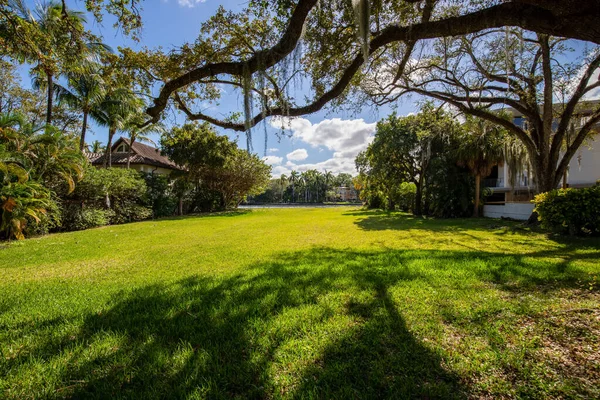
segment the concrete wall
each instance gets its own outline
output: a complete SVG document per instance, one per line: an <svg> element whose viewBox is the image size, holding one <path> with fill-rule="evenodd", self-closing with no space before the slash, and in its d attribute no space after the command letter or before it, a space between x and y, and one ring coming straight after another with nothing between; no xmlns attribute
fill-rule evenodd
<svg viewBox="0 0 600 400"><path fill-rule="evenodd" d="M503 205L484 205L484 209L483 211L484 217L493 218L499 218L503 217L521 220L527 220L533 211L534 205L530 203L507 203Z"/></svg>
<svg viewBox="0 0 600 400"><path fill-rule="evenodd" d="M596 183L596 181L600 179L600 134L595 137L593 142L583 145L577 153L573 157L570 162L567 180L569 185L574 187L581 186L590 186Z"/></svg>
<svg viewBox="0 0 600 400"><path fill-rule="evenodd" d="M130 168L139 172L152 173L159 175L169 175L173 170L165 168L142 164L130 164ZM126 168L126 165L122 164L113 164L112 167L115 168Z"/></svg>

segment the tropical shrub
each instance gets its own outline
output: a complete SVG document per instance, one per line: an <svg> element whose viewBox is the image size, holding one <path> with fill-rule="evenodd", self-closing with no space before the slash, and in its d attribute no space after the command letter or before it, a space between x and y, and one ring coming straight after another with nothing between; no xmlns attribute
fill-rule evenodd
<svg viewBox="0 0 600 400"><path fill-rule="evenodd" d="M109 168L97 169L89 166L84 177L68 200L76 206L71 205L69 213L65 217L65 224L62 228L90 226L98 226L102 220L97 212L93 215L83 216L78 213L88 213L89 209L111 211L105 214L109 224L115 224L142 220L152 217L152 209L146 206L147 198L147 188L144 179L134 170L118 168Z"/></svg>
<svg viewBox="0 0 600 400"><path fill-rule="evenodd" d="M19 182L3 182L0 191L0 206L1 212L0 237L7 239L14 238L20 240L24 239L26 234L33 231L32 225L44 222L48 225L55 221L57 217L57 206L51 197L51 193L47 188L34 181L27 180Z"/></svg>
<svg viewBox="0 0 600 400"><path fill-rule="evenodd" d="M77 144L73 137L64 134L52 126L36 127L26 123L20 115L0 115L0 208L1 212L0 229L0 237L22 239L27 235L45 233L60 223L60 210L54 198L56 190L68 193L74 189L75 184L81 177L86 160L77 148Z"/></svg>
<svg viewBox="0 0 600 400"><path fill-rule="evenodd" d="M590 188L572 189L574 188L562 189L558 189L537 195L533 200L537 214L543 228L552 230L561 233L567 233L571 235L600 235L600 184L597 184Z"/></svg>
<svg viewBox="0 0 600 400"><path fill-rule="evenodd" d="M87 207L83 208L77 203L70 203L64 207L63 214L63 221L61 226L63 230L71 231L82 230L107 225L109 224L111 219L114 215L113 211L100 208Z"/></svg>

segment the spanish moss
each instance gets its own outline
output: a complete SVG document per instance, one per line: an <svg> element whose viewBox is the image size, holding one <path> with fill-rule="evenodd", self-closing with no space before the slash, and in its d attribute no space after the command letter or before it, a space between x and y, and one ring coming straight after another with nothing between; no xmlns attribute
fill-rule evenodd
<svg viewBox="0 0 600 400"><path fill-rule="evenodd" d="M242 79L242 84L244 100L244 122L246 134L247 142L247 152L253 152L252 143L252 139L251 124L252 119L253 99L251 91L252 89L252 76L250 72L247 64L244 64L244 67Z"/></svg>
<svg viewBox="0 0 600 400"><path fill-rule="evenodd" d="M369 0L352 0L352 4L354 13L355 22L357 26L358 30L358 35L362 50L364 62L367 62L369 54L369 37L370 33L369 31L370 11Z"/></svg>

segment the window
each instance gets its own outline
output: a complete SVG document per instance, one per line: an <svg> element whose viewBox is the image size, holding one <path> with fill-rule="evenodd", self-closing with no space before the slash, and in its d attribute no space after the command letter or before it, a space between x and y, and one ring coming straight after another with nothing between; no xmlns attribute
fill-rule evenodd
<svg viewBox="0 0 600 400"><path fill-rule="evenodd" d="M116 150L117 153L127 153L129 149L127 145L123 143L119 145Z"/></svg>

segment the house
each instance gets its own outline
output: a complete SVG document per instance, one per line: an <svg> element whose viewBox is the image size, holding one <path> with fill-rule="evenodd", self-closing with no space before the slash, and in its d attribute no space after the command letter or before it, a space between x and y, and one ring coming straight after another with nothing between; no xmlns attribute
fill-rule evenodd
<svg viewBox="0 0 600 400"><path fill-rule="evenodd" d="M130 168L141 172L166 175L176 170L181 170L181 168L167 157L162 155L159 149L153 147L139 142L134 142L131 150ZM121 137L111 146L111 161L112 167L120 167L125 168L127 165L127 160L129 156L129 139ZM86 153L87 157L94 166L100 167L104 165L105 157L105 153Z"/></svg>
<svg viewBox="0 0 600 400"><path fill-rule="evenodd" d="M484 207L484 216L494 218L507 217L515 219L526 220L532 213L534 206L531 202L534 196L534 183L532 179L532 174L527 168L523 168L515 178L514 186L510 182L510 172L506 164L502 163L494 167L491 174L483 180L483 185L491 190L491 195L487 197ZM566 186L576 188L593 186L600 178L600 134L596 134L586 143L581 147L570 161L564 182ZM523 115L510 108L514 118L513 123L526 128L527 122ZM578 124L584 124L588 118L584 110L579 119ZM596 127L596 131L600 133L600 127ZM594 105L598 105L598 101L593 101Z"/></svg>
<svg viewBox="0 0 600 400"><path fill-rule="evenodd" d="M357 192L354 188L342 186L340 187L336 187L335 189L336 197L339 201L346 202L354 202L358 201L358 196Z"/></svg>

